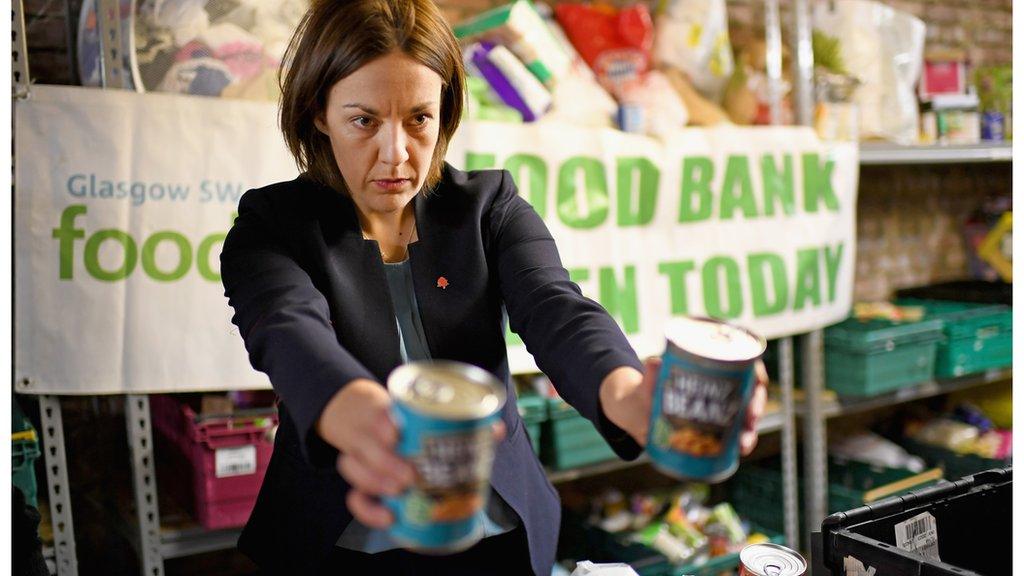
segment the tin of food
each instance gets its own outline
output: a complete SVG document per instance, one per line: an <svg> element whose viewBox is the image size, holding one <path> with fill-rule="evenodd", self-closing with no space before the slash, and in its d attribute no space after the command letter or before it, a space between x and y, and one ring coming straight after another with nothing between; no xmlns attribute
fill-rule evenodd
<svg viewBox="0 0 1024 576"><path fill-rule="evenodd" d="M722 481L732 475L738 466L739 454L739 438L748 404L756 381L755 365L766 349L766 340L745 329L715 319L688 317L671 321L666 331L667 344L661 368L655 385L647 449L655 466L666 474L679 478L713 483Z"/></svg>
<svg viewBox="0 0 1024 576"><path fill-rule="evenodd" d="M740 552L740 576L802 576L806 574L807 568L805 559L797 552L780 545L769 543L748 545Z"/></svg>
<svg viewBox="0 0 1024 576"><path fill-rule="evenodd" d="M390 529L390 536L409 549L429 553L449 553L468 548L482 538L483 524L480 512L486 504L495 450L492 426L500 417L500 412L506 400L506 391L493 375L475 366L454 362L410 362L393 371L388 379L389 392L393 400L393 416L400 431L397 453L412 463L416 472L415 484L400 496L384 498L384 502L394 514L394 522Z"/></svg>

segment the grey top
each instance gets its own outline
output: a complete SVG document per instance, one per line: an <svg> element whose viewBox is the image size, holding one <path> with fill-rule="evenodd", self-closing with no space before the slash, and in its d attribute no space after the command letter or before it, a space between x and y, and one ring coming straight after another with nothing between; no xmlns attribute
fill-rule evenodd
<svg viewBox="0 0 1024 576"><path fill-rule="evenodd" d="M411 266L408 259L399 263L385 263L390 295L394 308L400 339L401 355L403 362L418 360L430 360L431 356L425 335L414 290ZM339 547L370 553L375 553L400 548L400 544L391 539L386 530L369 529L354 518L336 543ZM480 512L484 527L484 538L512 531L520 522L516 514L492 487L486 510Z"/></svg>

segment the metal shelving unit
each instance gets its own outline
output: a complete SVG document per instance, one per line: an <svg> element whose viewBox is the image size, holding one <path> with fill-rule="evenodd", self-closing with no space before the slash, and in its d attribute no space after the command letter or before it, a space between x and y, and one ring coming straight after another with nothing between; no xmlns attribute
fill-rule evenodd
<svg viewBox="0 0 1024 576"><path fill-rule="evenodd" d="M904 146L882 143L861 143L860 148L860 164L865 165L907 165L1011 162L1013 149L1011 142L1000 142L974 145L948 145Z"/></svg>
<svg viewBox="0 0 1024 576"><path fill-rule="evenodd" d="M831 418L855 414L968 389L988 384L1012 380L1012 368L1003 368L954 378L928 381L890 393L861 399L853 398L842 398L823 403L820 407L821 415L827 418ZM801 417L806 413L806 406L800 404Z"/></svg>
<svg viewBox="0 0 1024 576"><path fill-rule="evenodd" d="M558 484L601 475L649 464L651 460L647 454L643 453L640 457L633 461L612 460L572 469L557 471L547 471L548 478L554 484ZM763 435L783 430L784 418L782 410L764 415L757 425L758 432Z"/></svg>

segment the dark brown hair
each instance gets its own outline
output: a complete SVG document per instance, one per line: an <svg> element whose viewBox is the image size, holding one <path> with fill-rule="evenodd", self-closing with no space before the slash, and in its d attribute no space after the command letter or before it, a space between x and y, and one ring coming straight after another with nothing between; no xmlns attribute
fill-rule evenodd
<svg viewBox="0 0 1024 576"><path fill-rule="evenodd" d="M329 138L317 129L314 122L325 112L329 91L336 83L372 60L398 50L437 73L443 81L438 140L424 186L428 190L439 182L447 147L459 124L463 110L465 75L459 46L451 30L433 0L313 0L311 7L302 20L291 40L279 72L282 95L279 120L285 141L299 168L316 181L339 191L347 191L333 155Z"/></svg>

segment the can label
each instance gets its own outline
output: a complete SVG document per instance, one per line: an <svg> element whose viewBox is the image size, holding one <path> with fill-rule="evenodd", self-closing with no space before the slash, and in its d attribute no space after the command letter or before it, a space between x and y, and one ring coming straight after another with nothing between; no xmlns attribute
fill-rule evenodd
<svg viewBox="0 0 1024 576"><path fill-rule="evenodd" d="M740 432L755 380L754 364L764 349L763 341L743 330L710 320L692 319L692 324L670 334L655 389L647 449L656 467L673 476L709 482L721 481L733 473L738 465Z"/></svg>
<svg viewBox="0 0 1024 576"><path fill-rule="evenodd" d="M388 383L394 398L393 415L401 435L396 451L413 465L417 476L414 485L401 495L383 499L396 518L389 534L408 548L430 552L450 552L468 548L481 538L483 530L481 512L486 505L495 449L491 426L499 417L499 410L504 401L504 390L487 374L482 384L451 369L462 365L448 364L444 374L434 373L429 386L420 386ZM431 378L429 372L438 370L435 366L418 367L411 364L398 369L393 378ZM480 400L488 404L483 410L477 404Z"/></svg>
<svg viewBox="0 0 1024 576"><path fill-rule="evenodd" d="M684 369L680 362L670 367L663 388L661 411L663 416L657 420L656 442L677 452L696 457L712 457L720 455L737 418L743 399L743 382L736 379Z"/></svg>

